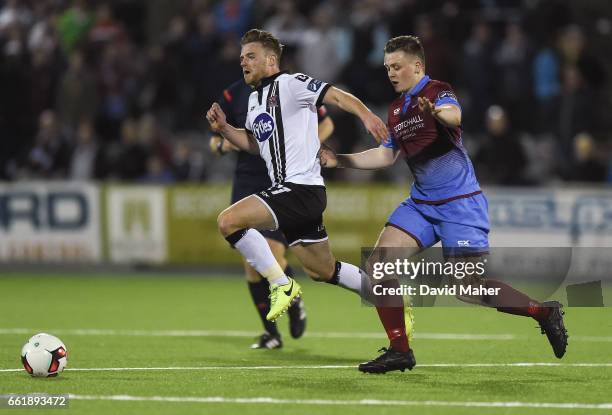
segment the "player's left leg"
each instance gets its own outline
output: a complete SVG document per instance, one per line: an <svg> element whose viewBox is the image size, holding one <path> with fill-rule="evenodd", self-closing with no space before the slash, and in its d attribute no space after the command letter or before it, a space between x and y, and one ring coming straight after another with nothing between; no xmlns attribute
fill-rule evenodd
<svg viewBox="0 0 612 415"><path fill-rule="evenodd" d="M460 199L438 206L427 207L429 214L434 215L440 220L439 225L435 227L436 232L441 240L447 258L467 256L477 258L471 260L478 260L478 255L488 251L488 235L489 227L486 197L482 194L468 198ZM546 334L556 357L561 358L565 353L568 338L563 319L562 305L556 301L545 302L541 303L501 281L492 279L486 274L482 283L487 289L491 288L496 289L497 295L483 296L477 299L457 297L463 301L476 302L496 309L500 312L533 318L539 323L543 334Z"/></svg>
<svg viewBox="0 0 612 415"><path fill-rule="evenodd" d="M268 281L255 270L243 256L243 265L248 289L253 303L263 325L264 331L250 347L254 349L277 349L282 347L282 339L275 322L269 321L266 317L270 309L270 290ZM234 178L231 195L231 205L253 194L270 187L270 181L267 174L263 173L250 175L237 173ZM261 235L265 238L276 260L288 276L284 256L285 247L284 243L284 237L280 231L272 231L260 230Z"/></svg>

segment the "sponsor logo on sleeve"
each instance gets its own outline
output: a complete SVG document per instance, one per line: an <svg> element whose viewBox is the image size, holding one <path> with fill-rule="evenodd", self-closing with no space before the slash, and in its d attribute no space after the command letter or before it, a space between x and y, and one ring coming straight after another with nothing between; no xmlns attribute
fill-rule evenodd
<svg viewBox="0 0 612 415"><path fill-rule="evenodd" d="M456 101L457 99L456 95L451 91L449 90L444 90L439 93L437 99L439 100L447 98L449 98Z"/></svg>
<svg viewBox="0 0 612 415"><path fill-rule="evenodd" d="M319 80L313 78L308 84L307 87L307 89L311 91L316 93L321 87L323 82Z"/></svg>

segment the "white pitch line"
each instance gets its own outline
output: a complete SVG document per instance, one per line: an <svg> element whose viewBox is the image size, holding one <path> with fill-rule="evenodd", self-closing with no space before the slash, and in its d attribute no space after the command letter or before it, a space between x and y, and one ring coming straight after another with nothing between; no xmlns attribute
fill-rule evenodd
<svg viewBox="0 0 612 415"><path fill-rule="evenodd" d="M429 400L424 401L390 400L372 399L350 400L308 399L280 399L269 397L234 398L218 397L184 397L150 396L110 395L105 396L95 395L85 395L69 394L69 399L80 400L132 401L141 401L187 403L256 404L279 405L308 405L331 406L359 406L363 405L374 406L422 406L486 408L534 408L557 409L588 409L599 410L612 409L612 403L571 403L561 402L557 403L545 402L522 402L518 401L502 402L458 401L451 401Z"/></svg>
<svg viewBox="0 0 612 415"><path fill-rule="evenodd" d="M65 371L163 371L196 371L219 370L278 370L305 369L309 370L330 369L355 369L357 365L288 365L284 366L278 365L273 366L194 366L146 367L118 367L96 368L66 368ZM416 368L467 368L490 367L612 367L612 363L599 363L595 362L591 363L566 363L544 362L518 362L516 363L440 363L418 364ZM11 368L12 369L0 369L0 372L19 372L24 370Z"/></svg>
<svg viewBox="0 0 612 415"><path fill-rule="evenodd" d="M53 333L59 335L82 335L119 336L184 337L257 337L261 332L232 330L139 330L117 329L42 329L20 328L0 328L0 334L32 334L42 331ZM488 340L503 341L527 339L527 336L519 336L512 334L481 334L459 333L430 333L417 331L414 335L416 339L437 340L456 340L479 341ZM385 338L384 333L368 332L307 332L304 337L316 338L363 339L380 339ZM598 342L612 342L612 336L572 336L571 341Z"/></svg>
<svg viewBox="0 0 612 415"><path fill-rule="evenodd" d="M256 337L262 333L251 331L225 330L127 330L121 329L117 330L113 329L46 329L47 332L53 333L59 335L92 335L115 336L140 336L165 337ZM452 333L415 333L415 338L422 339L451 340L514 340L517 336L510 334L474 334ZM386 338L385 333L363 332L306 332L305 337L317 338L366 339L377 339ZM28 334L38 332L36 329L16 328L0 329L0 334Z"/></svg>

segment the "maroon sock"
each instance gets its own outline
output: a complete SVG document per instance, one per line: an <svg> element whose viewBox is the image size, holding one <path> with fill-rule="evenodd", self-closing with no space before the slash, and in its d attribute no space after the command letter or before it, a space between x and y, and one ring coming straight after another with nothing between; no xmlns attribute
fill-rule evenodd
<svg viewBox="0 0 612 415"><path fill-rule="evenodd" d="M403 301L401 297L393 296L385 296L378 299L376 307L380 320L385 330L390 342L390 347L399 352L408 352L409 348L408 339L406 333ZM399 288L399 282L394 279L381 281L380 285L387 288Z"/></svg>
<svg viewBox="0 0 612 415"><path fill-rule="evenodd" d="M506 284L500 281L494 280L487 280L486 285L487 288L499 288L498 295L488 296L484 299L487 304L501 312L516 315L531 317L538 321L540 321L548 317L550 310L542 305L537 301Z"/></svg>
<svg viewBox="0 0 612 415"><path fill-rule="evenodd" d="M408 352L409 348L408 339L406 333L404 314L404 309L397 307L380 307L376 307L380 320L384 327L390 342L390 347L399 352Z"/></svg>

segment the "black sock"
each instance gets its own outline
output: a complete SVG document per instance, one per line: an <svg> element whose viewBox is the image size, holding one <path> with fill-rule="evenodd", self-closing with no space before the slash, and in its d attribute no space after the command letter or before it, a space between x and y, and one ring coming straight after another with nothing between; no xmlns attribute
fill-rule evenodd
<svg viewBox="0 0 612 415"><path fill-rule="evenodd" d="M294 271L290 265L288 264L287 264L284 270L285 275L288 277L294 277Z"/></svg>
<svg viewBox="0 0 612 415"><path fill-rule="evenodd" d="M342 265L340 261L336 261L335 266L334 275L333 273L332 278L324 282L334 285L338 285L339 283L339 273Z"/></svg>
<svg viewBox="0 0 612 415"><path fill-rule="evenodd" d="M269 297L270 291L268 282L263 276L259 282L248 282L249 290L254 304L259 314L261 320L266 331L273 336L279 336L276 323L267 320L266 316L270 309L270 301Z"/></svg>

